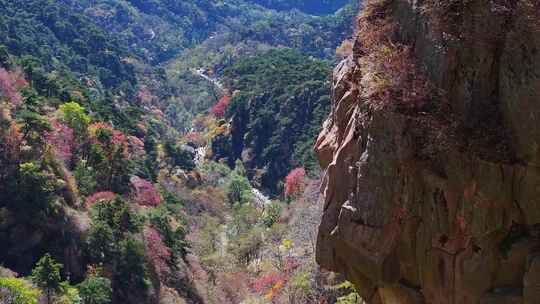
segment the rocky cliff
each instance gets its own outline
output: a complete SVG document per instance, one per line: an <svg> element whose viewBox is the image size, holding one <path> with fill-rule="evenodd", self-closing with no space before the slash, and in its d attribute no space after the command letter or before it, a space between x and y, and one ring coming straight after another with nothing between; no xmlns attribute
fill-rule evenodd
<svg viewBox="0 0 540 304"><path fill-rule="evenodd" d="M333 85L333 107L315 147L322 167L326 169L322 190L325 197L324 212L318 235L317 261L324 268L344 273L368 303L399 304L425 303L456 304L479 303L540 303L540 27L538 23L540 5L537 0L453 0L449 1L375 0L367 3L358 20L358 32L351 55L335 69Z"/></svg>

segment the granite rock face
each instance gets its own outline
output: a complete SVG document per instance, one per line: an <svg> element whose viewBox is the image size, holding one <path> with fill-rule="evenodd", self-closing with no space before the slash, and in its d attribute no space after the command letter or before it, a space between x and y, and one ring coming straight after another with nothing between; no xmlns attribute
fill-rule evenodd
<svg viewBox="0 0 540 304"><path fill-rule="evenodd" d="M490 1L464 0L459 22L464 35L450 43L442 43L422 9L415 1L393 0L391 18L400 25L400 38L412 47L419 64L426 69L429 79L440 93L431 102L448 104L444 116L422 109L404 111L369 108L360 93L362 67L358 60L363 54L355 47L352 55L335 68L333 86L333 109L317 141L315 149L325 173L322 189L325 199L324 213L320 224L317 248L317 261L322 267L345 274L369 304L413 304L426 303L451 304L540 303L540 32L531 24L529 15L520 12L520 1L512 15L497 15Z"/></svg>

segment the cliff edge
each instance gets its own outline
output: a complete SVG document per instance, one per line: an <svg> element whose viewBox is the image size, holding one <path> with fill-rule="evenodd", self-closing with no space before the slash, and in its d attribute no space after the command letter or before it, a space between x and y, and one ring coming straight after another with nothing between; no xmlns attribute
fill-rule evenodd
<svg viewBox="0 0 540 304"><path fill-rule="evenodd" d="M325 199L324 212L318 235L317 260L322 267L345 274L368 304L389 304L437 303L444 304L493 303L538 303L540 295L540 5L538 0L461 0L442 1L372 0L367 2L358 19L357 32L350 56L336 67L334 74L332 110L314 147L325 173L322 189Z"/></svg>

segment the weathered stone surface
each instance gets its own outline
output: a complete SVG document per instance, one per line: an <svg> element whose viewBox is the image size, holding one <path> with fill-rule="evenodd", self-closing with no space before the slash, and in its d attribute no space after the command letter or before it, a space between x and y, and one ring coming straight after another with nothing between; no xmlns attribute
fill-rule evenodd
<svg viewBox="0 0 540 304"><path fill-rule="evenodd" d="M530 304L537 303L540 299L540 256L536 256L530 259L529 264L530 264L525 275L524 280L524 304Z"/></svg>
<svg viewBox="0 0 540 304"><path fill-rule="evenodd" d="M540 110L540 33L532 31L519 14L505 21L492 12L487 1L472 0L463 16L466 37L455 46L443 46L430 35L431 31L416 2L394 0L394 19L401 24L403 40L414 41L414 50L421 65L427 68L430 80L440 90L449 106L447 128L438 116L430 114L368 109L359 95L359 41L355 42L354 54L334 69L332 111L317 141L315 149L325 173L322 189L325 199L317 246L317 262L325 268L344 273L368 303L397 304L421 303L456 304L540 303L540 263L537 256L540 245L537 230L540 223L540 129L538 124Z"/></svg>

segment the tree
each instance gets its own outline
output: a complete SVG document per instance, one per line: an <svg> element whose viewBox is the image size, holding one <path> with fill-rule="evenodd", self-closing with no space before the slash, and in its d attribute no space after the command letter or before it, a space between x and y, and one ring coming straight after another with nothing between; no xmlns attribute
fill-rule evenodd
<svg viewBox="0 0 540 304"><path fill-rule="evenodd" d="M47 302L48 304L52 304L51 300L54 293L60 291L61 287L61 277L60 272L63 267L63 265L55 261L49 254L45 254L37 263L33 270L31 275L32 281L46 292Z"/></svg>
<svg viewBox="0 0 540 304"><path fill-rule="evenodd" d="M134 298L134 291L138 294L135 298L139 297L138 300L142 302L141 299L146 296L149 285L148 275L146 266L145 251L144 244L137 240L131 237L129 237L120 243L120 255L117 261L117 266L114 273L115 277L114 279L117 289L115 287L115 297L122 299L126 303L130 303L127 299Z"/></svg>
<svg viewBox="0 0 540 304"><path fill-rule="evenodd" d="M296 168L289 173L286 178L285 187L285 194L287 197L291 197L299 194L303 191L304 187L304 181L306 173L304 169L305 168Z"/></svg>
<svg viewBox="0 0 540 304"><path fill-rule="evenodd" d="M34 111L24 110L19 115L19 119L22 124L21 131L23 134L23 138L29 143L33 145L40 146L44 141L43 135L52 129L46 117L41 115Z"/></svg>
<svg viewBox="0 0 540 304"><path fill-rule="evenodd" d="M158 277L162 280L166 279L170 272L169 263L171 262L172 254L171 249L164 243L164 239L162 235L155 229L150 227L146 227L143 232L145 242L146 250L149 260L154 270Z"/></svg>
<svg viewBox="0 0 540 304"><path fill-rule="evenodd" d="M116 240L112 228L103 221L93 221L89 232L87 240L88 248L88 252L93 261L101 263L108 263L112 262L115 257L117 250Z"/></svg>
<svg viewBox="0 0 540 304"><path fill-rule="evenodd" d="M184 170L188 171L192 171L196 165L194 161L195 157L195 153L192 148L185 146L178 145L172 141L167 141L164 146L166 154L171 159L172 165L177 166Z"/></svg>
<svg viewBox="0 0 540 304"><path fill-rule="evenodd" d="M72 286L67 282L63 282L61 285L61 294L56 297L54 301L54 304L83 304L78 289Z"/></svg>
<svg viewBox="0 0 540 304"><path fill-rule="evenodd" d="M25 79L20 70L10 71L0 67L0 91L1 95L17 106L22 103L22 96L18 89L28 85L27 81Z"/></svg>
<svg viewBox="0 0 540 304"><path fill-rule="evenodd" d="M111 281L107 278L94 275L90 275L81 283L77 287L84 304L107 304L111 303L112 299L112 294Z"/></svg>
<svg viewBox="0 0 540 304"><path fill-rule="evenodd" d="M232 204L239 203L243 204L248 202L252 197L252 190L251 185L248 179L244 176L237 174L237 172L232 172L230 181L227 187L227 195L230 203Z"/></svg>
<svg viewBox="0 0 540 304"><path fill-rule="evenodd" d="M56 187L54 175L46 170L43 170L41 164L33 162L19 164L19 168L16 178L9 182L13 183L13 187L9 187L9 191L13 191L9 196L13 199L10 202L10 207L15 210L20 210L19 214L32 217L36 215L48 215L52 208L51 202L55 194Z"/></svg>
<svg viewBox="0 0 540 304"><path fill-rule="evenodd" d="M97 201L92 207L92 219L94 223L102 222L108 226L114 233L119 240L124 234L131 233L136 233L140 232L141 224L141 217L131 210L130 207L121 197L117 196L116 198L110 201L104 200Z"/></svg>
<svg viewBox="0 0 540 304"><path fill-rule="evenodd" d="M86 134L88 126L91 120L89 116L85 114L85 109L76 102L69 102L60 106L59 110L62 115L62 120L74 131L77 138L83 139Z"/></svg>
<svg viewBox="0 0 540 304"><path fill-rule="evenodd" d="M229 95L224 95L219 99L218 103L213 106L210 111L214 116L218 117L222 117L224 116L229 105L231 100L231 96Z"/></svg>
<svg viewBox="0 0 540 304"><path fill-rule="evenodd" d="M111 201L115 199L116 198L116 194L112 192L108 191L104 192L98 192L91 195L86 198L85 204L87 208L89 208L99 201Z"/></svg>
<svg viewBox="0 0 540 304"><path fill-rule="evenodd" d="M113 128L110 124L102 123L94 123L88 127L91 145L89 164L96 170L97 185L99 190L111 190L116 193L125 193L129 188L129 177L133 168L133 163L129 160L129 155L127 138L123 133Z"/></svg>
<svg viewBox="0 0 540 304"><path fill-rule="evenodd" d="M79 190L82 195L88 195L92 193L95 189L97 185L96 174L95 170L91 167L89 167L86 160L82 160L77 163L73 173L77 181Z"/></svg>
<svg viewBox="0 0 540 304"><path fill-rule="evenodd" d="M45 132L45 142L53 147L54 150L57 157L61 160L67 165L71 162L72 154L73 156L74 138L74 133L72 129L64 124L57 121L53 121L51 125L51 130Z"/></svg>
<svg viewBox="0 0 540 304"><path fill-rule="evenodd" d="M151 182L147 181L136 176L130 177L130 182L132 186L134 194L134 199L139 205L144 206L149 206L154 207L159 205L162 201L161 197L155 187Z"/></svg>
<svg viewBox="0 0 540 304"><path fill-rule="evenodd" d="M0 66L8 66L9 64L10 59L9 57L9 53L5 45L0 45Z"/></svg>
<svg viewBox="0 0 540 304"><path fill-rule="evenodd" d="M159 232L163 239L163 241L171 250L171 255L172 262L179 258L185 258L189 244L186 239L187 232L183 224L179 224L177 220L173 221L171 217L171 212L166 209L168 207L172 204L174 204L174 198L170 193L165 195L167 204L153 209L148 212L148 218L151 225Z"/></svg>

